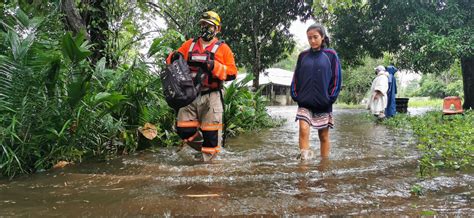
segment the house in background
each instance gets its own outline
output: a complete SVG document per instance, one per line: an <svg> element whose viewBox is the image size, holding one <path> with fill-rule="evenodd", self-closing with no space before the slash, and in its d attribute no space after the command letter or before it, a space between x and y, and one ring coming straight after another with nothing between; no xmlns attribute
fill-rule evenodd
<svg viewBox="0 0 474 218"><path fill-rule="evenodd" d="M270 103L270 105L290 105L295 102L291 99L290 92L291 83L294 72L278 68L270 68L261 73L260 72L259 81L259 86L265 86L262 91L262 95L266 96ZM242 79L247 75L245 74L238 74L237 80ZM246 85L252 86L252 82L250 82Z"/></svg>

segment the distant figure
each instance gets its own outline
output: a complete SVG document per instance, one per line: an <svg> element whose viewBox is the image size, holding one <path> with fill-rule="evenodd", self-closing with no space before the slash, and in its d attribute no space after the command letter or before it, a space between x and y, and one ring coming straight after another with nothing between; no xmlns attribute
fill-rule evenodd
<svg viewBox="0 0 474 218"><path fill-rule="evenodd" d="M386 70L389 74L388 82L387 101L387 106L385 110L385 115L387 118L392 117L396 114L396 100L397 88L396 79L394 74L399 70L392 65L390 65L386 67Z"/></svg>
<svg viewBox="0 0 474 218"><path fill-rule="evenodd" d="M370 98L369 97L368 108L373 115L380 119L385 118L385 109L387 106L387 97L389 73L384 69L386 68L380 65L374 69L377 76L372 82Z"/></svg>
<svg viewBox="0 0 474 218"><path fill-rule="evenodd" d="M309 148L309 144L310 126L318 130L320 143L321 157L326 158L329 156L330 145L329 138L329 128L333 127L332 105L336 100L340 90L342 78L340 62L335 50L327 48L329 45L329 39L325 29L321 24L313 24L306 31L308 41L310 48L304 51L299 54L291 86L291 96L298 105L296 120L299 120L299 143L300 153L299 157L303 160L312 158L313 153Z"/></svg>

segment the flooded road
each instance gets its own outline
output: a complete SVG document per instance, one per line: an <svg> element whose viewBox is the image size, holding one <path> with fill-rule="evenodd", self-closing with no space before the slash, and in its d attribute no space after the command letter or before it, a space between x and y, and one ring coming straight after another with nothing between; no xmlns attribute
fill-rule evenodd
<svg viewBox="0 0 474 218"><path fill-rule="evenodd" d="M474 213L472 187L474 183L473 172L439 173L436 177L423 180L417 177L416 147L410 132L395 131L367 120L364 110L335 110L335 128L330 131L331 149L330 160L322 162L318 159L302 163L296 159L298 152L298 127L294 119L296 106L283 107L269 107L272 116L288 119L284 126L259 132L248 133L228 140L226 150L219 160L209 163L202 163L193 150L188 148L176 154L176 148L162 148L155 153L145 152L118 158L107 162L87 162L16 179L12 181L0 180L0 216L126 216L149 215L170 216L193 215L203 216L218 215L306 215L320 214L343 215L431 215L435 214L466 215ZM319 154L319 142L316 133L313 129L310 142L315 153ZM410 191L416 183L423 189L423 197L413 196Z"/></svg>

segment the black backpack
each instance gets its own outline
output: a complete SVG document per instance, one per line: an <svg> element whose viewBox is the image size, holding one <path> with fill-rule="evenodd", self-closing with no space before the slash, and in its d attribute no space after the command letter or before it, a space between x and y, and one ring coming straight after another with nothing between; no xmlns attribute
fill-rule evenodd
<svg viewBox="0 0 474 218"><path fill-rule="evenodd" d="M180 54L179 58L172 62L172 64L168 65L160 75L164 95L166 101L169 106L177 111L180 108L188 105L193 102L198 95L200 88L200 83L196 82L197 83L193 82L192 76L188 65L186 61Z"/></svg>

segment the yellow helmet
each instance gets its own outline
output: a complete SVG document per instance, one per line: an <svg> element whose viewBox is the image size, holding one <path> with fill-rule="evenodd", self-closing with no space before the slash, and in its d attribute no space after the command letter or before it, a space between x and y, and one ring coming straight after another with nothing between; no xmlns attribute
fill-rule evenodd
<svg viewBox="0 0 474 218"><path fill-rule="evenodd" d="M205 11L201 16L201 20L200 18L199 23L204 22L211 24L211 25L220 26L221 20L219 16L216 12L212 11Z"/></svg>

